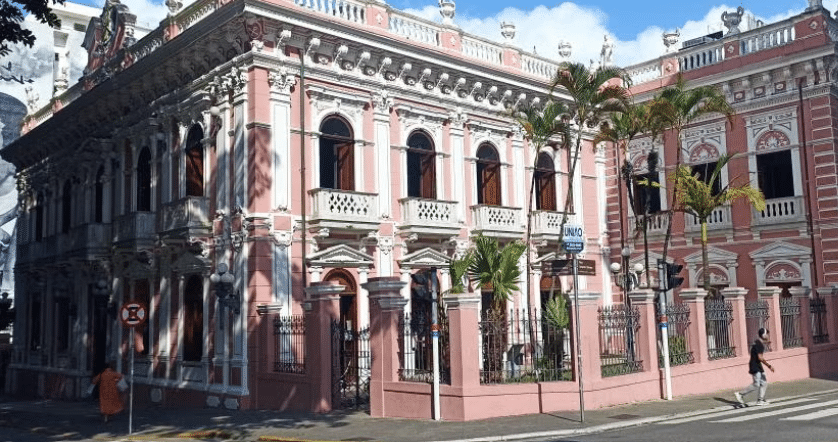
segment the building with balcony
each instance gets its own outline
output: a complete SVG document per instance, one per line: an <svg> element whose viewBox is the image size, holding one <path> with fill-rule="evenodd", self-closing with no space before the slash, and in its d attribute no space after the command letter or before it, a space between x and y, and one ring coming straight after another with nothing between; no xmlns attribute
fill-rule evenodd
<svg viewBox="0 0 838 442"><path fill-rule="evenodd" d="M713 85L723 92L736 113L731 125L720 114L704 116L690 123L681 134L683 163L703 177L709 176L721 154L736 155L723 170L716 188L744 182L763 191L766 208L758 212L742 199L716 209L707 220L709 269L702 264L700 222L690 214L676 213L672 219L672 240L667 259L686 264L685 287L701 287L704 273L709 271L713 289L719 291L727 287L750 287L749 299L757 299L755 287L776 286L788 297L793 286L805 288L813 295L838 283L832 228L836 221L836 198L834 92L836 57L834 43L838 35L838 22L817 2L803 13L740 33L734 22L727 23L728 31L684 42L682 47L675 49L674 40L669 40L670 52L656 59L625 68L635 81L631 89L637 103L648 102L682 75L688 87ZM646 214L640 204L624 211L628 234L624 238L631 250L630 262L642 262L644 247L640 220L646 219L648 247L654 258L659 258L669 220L666 213L671 203L671 184L657 189L641 188L634 184L635 202L648 198L651 210ZM675 136L671 131L662 137L640 136L629 145L626 159L632 166L634 178L648 178L661 184L668 181L679 158ZM619 214L616 184L609 186L609 214ZM653 150L659 155L658 176L649 176L647 158ZM613 241L621 237L619 216L610 217L609 234ZM611 153L609 184L616 183L616 157Z"/></svg>
<svg viewBox="0 0 838 442"><path fill-rule="evenodd" d="M24 118L23 135L2 150L2 157L18 167L21 213L18 226L16 338L7 391L61 399L78 397L94 374L110 359L127 372L129 332L116 317L124 304L139 303L147 309L147 322L137 330L135 380L139 400L170 405L323 409L322 398L285 397L323 369L297 352L287 330L336 284L334 324L343 336L361 336L370 329L370 279L394 276L404 283L399 291L410 312L416 289L411 276L438 268L442 291L450 287L447 263L467 250L476 234L494 237L502 244L525 238L530 181L538 176L531 231L539 246L533 251L532 293L541 292L540 262L556 256L570 156L557 151L535 153L506 109L545 99L557 62L515 48L510 40L498 43L465 34L455 26L424 21L375 1L324 2L248 0L200 0L162 19L160 27L138 36L134 16L124 5L111 1L88 23L84 46L90 54L82 79ZM607 242L598 220L604 218L605 154L585 144L574 183L572 222L583 222L588 242L583 256L607 268ZM334 360L334 372L370 368L354 347ZM580 288L610 298L609 274L580 277ZM506 309L539 309L540 295L528 303L523 289L507 302ZM308 334L319 333L330 343L329 332L306 324ZM369 383L369 375L354 375L359 384ZM452 3L442 9L453 18ZM332 384L346 386L344 376Z"/></svg>

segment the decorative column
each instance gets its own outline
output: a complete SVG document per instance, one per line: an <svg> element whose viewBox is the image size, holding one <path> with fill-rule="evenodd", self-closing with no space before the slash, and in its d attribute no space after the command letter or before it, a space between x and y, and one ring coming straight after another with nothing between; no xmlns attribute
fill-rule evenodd
<svg viewBox="0 0 838 442"><path fill-rule="evenodd" d="M369 292L371 301L369 306L370 324L370 348L372 365L371 369L370 390L370 416L375 417L387 417L387 401L384 390L384 385L398 380L399 359L400 351L398 344L399 332L399 321L406 301L402 298L400 291L404 284L398 277L375 277L366 283L362 283L361 287ZM394 398L393 405L398 408L399 398Z"/></svg>
<svg viewBox="0 0 838 442"><path fill-rule="evenodd" d="M311 400L310 409L315 412L324 412L331 411L333 402L332 393L332 323L338 319L340 310L339 301L340 293L344 291L345 287L333 281L311 283L305 290L307 299L303 306L305 312L307 360L306 365L306 375L309 379Z"/></svg>
<svg viewBox="0 0 838 442"><path fill-rule="evenodd" d="M782 319L779 301L780 287L768 286L765 287L759 287L757 290L760 299L765 301L768 305L769 317L765 327L769 332L770 336L774 336L771 340L770 351L779 351L783 349L782 328ZM750 336L751 340L756 339L756 336Z"/></svg>
<svg viewBox="0 0 838 442"><path fill-rule="evenodd" d="M466 186L467 181L465 177L475 172L473 167L466 168L465 164L464 131L465 115L458 113L452 113L449 117L450 122L449 129L449 136L452 158L451 164L452 188L452 199L457 202L457 206L458 222L465 222L466 218L466 207L469 201L475 201L472 194L472 198L466 199L464 190Z"/></svg>
<svg viewBox="0 0 838 442"><path fill-rule="evenodd" d="M748 290L741 287L729 287L721 290L721 295L732 303L732 315L733 319L731 332L734 341L733 344L738 350L736 356L744 356L748 355L750 341L747 333L745 307L745 300Z"/></svg>
<svg viewBox="0 0 838 442"><path fill-rule="evenodd" d="M282 211L290 211L293 199L291 195L292 187L292 176L294 172L290 167L291 155L291 100L290 89L296 84L296 77L288 73L286 69L282 68L268 74L268 82L270 86L271 128L273 175L275 182L272 187L273 191L272 207Z"/></svg>
<svg viewBox="0 0 838 442"><path fill-rule="evenodd" d="M412 269L407 266L402 266L400 269L401 281L406 284L401 288L401 296L406 302L404 310L405 314L409 314L411 311L411 306L410 302L411 296L411 273Z"/></svg>
<svg viewBox="0 0 838 442"><path fill-rule="evenodd" d="M799 306L799 330L802 341L802 346L811 349L813 346L813 340L811 320L810 300L809 295L811 291L809 287L804 287L798 286L789 288L789 291L794 299L798 300Z"/></svg>
<svg viewBox="0 0 838 442"><path fill-rule="evenodd" d="M393 217L391 190L395 187L390 184L392 180L390 154L390 110L393 105L393 100L386 91L374 91L372 95L375 153L377 166L375 173L375 190L379 195L379 215L386 219ZM402 174L399 179L406 179L406 175Z"/></svg>
<svg viewBox="0 0 838 442"><path fill-rule="evenodd" d="M657 361L656 340L657 336L656 329L657 325L656 321L654 300L655 296L654 291L650 289L638 289L630 292L628 295L631 300L631 305L638 308L640 325L639 333L635 338L635 342L637 346L635 357L641 361L647 361L643 371L656 371L658 366Z"/></svg>
<svg viewBox="0 0 838 442"><path fill-rule="evenodd" d="M365 287L366 282L367 284L370 269L367 267L360 267L358 270L359 281L358 300L358 329L362 330L370 325L370 292Z"/></svg>
<svg viewBox="0 0 838 442"><path fill-rule="evenodd" d="M690 321L692 325L689 330L688 343L693 355L695 364L703 364L709 360L704 300L707 294L706 290L699 288L689 288L681 290L679 296L689 307L690 311Z"/></svg>

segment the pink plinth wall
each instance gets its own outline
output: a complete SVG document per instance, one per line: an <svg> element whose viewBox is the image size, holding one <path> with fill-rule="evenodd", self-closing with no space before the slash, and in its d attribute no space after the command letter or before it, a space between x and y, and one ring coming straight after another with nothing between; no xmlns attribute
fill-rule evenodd
<svg viewBox="0 0 838 442"><path fill-rule="evenodd" d="M479 297L472 293L446 295L449 325L451 384L440 387L440 413L443 420L466 421L513 415L579 410L579 387L576 381L489 385L480 385L480 360L478 331ZM636 338L638 355L643 365L642 372L602 378L599 358L598 321L599 296L579 294L579 315L582 332L582 370L585 409L592 409L624 403L661 399L664 395L664 373L658 368L654 295L651 290L638 290L630 294L632 304L640 313L640 329ZM731 341L735 348L735 357L709 361L704 309L704 289L682 290L681 296L690 308L689 345L695 359L694 363L670 367L673 396L693 395L727 389L738 389L749 383L747 368L750 344L754 337L746 335L745 300L749 290L733 287L724 292L733 307ZM765 354L777 372L768 374L770 382L786 381L836 373L838 350L835 314L838 300L832 289L819 291L827 302L831 343L812 344L808 315L801 315L801 337L808 333L808 347L782 349L778 290L766 289L758 290L760 297L769 302L769 329L776 338L772 344L774 350ZM380 354L372 360L371 415L378 417L429 419L433 417L431 385L417 382L399 382L398 377L398 356ZM371 289L371 297L380 300L371 304L372 344L375 351L398 351L397 320L402 304L391 302L398 292L374 294ZM809 299L800 294L801 311L808 311ZM576 365L577 354L574 342L573 359ZM394 327L392 334L383 327ZM388 308L381 308L382 300Z"/></svg>

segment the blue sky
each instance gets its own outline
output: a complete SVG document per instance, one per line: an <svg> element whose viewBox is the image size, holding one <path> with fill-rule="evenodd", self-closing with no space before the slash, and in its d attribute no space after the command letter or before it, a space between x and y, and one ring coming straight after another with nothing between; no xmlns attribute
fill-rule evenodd
<svg viewBox="0 0 838 442"><path fill-rule="evenodd" d="M720 18L723 11L733 11L739 6L745 7L746 15L740 28L747 29L749 19L771 23L803 11L808 4L807 0L751 0L736 2L705 0L682 1L646 0L636 1L596 0L548 3L538 0L457 0L455 22L463 31L501 42L500 25L501 21L512 22L517 26L517 34L513 44L527 51L534 51L543 56L557 59L557 47L560 40L569 41L573 47L571 60L583 62L598 58L606 34L615 45L613 62L621 66L627 66L655 58L666 52L660 35L665 31L680 30L682 41L724 29ZM167 12L162 0L122 0L138 17L138 21L156 27ZM437 0L385 0L393 7L438 22L440 18ZM838 0L826 0L822 3L831 12L835 11ZM105 0L75 0L80 3L96 6L101 6ZM195 0L182 0L186 5Z"/></svg>

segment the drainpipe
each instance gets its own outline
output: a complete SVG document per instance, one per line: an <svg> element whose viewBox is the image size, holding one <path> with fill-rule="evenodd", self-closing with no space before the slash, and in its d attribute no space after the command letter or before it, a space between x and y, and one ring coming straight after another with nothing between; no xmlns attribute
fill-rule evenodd
<svg viewBox="0 0 838 442"><path fill-rule="evenodd" d="M305 120L306 116L304 99L305 91L305 65L306 51L304 47L300 49L300 85L299 96L300 118L300 155L301 159L300 172L301 218L302 263L301 266L302 270L301 274L302 286L304 290L307 286L307 253L306 198L307 193L305 184L306 178Z"/></svg>

